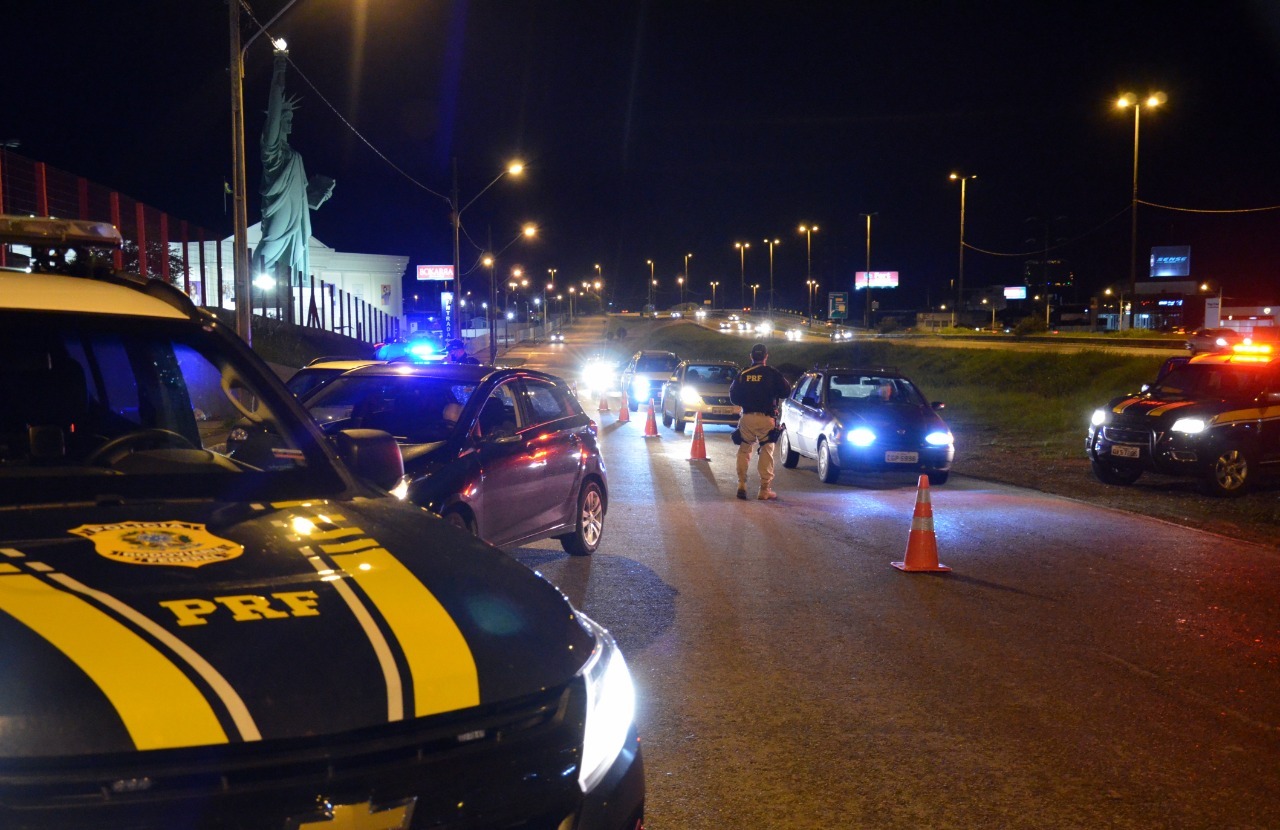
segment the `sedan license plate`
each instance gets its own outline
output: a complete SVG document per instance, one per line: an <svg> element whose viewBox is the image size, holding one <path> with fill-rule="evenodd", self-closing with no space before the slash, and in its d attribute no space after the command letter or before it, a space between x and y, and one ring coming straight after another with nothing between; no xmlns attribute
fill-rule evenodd
<svg viewBox="0 0 1280 830"><path fill-rule="evenodd" d="M885 463L894 463L913 464L918 463L918 453L914 452L894 451L887 451L885 454Z"/></svg>
<svg viewBox="0 0 1280 830"><path fill-rule="evenodd" d="M1136 459L1140 458L1140 448L1135 446L1116 445L1112 445L1110 452L1112 456L1125 458Z"/></svg>
<svg viewBox="0 0 1280 830"><path fill-rule="evenodd" d="M718 406L713 406L711 409L711 414L720 415L729 415L734 414L736 408L732 407Z"/></svg>

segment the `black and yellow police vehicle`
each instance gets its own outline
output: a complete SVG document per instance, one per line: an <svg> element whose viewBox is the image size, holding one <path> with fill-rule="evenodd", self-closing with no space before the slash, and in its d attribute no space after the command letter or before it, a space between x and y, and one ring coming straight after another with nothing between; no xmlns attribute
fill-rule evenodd
<svg viewBox="0 0 1280 830"><path fill-rule="evenodd" d="M1231 497L1245 494L1259 478L1280 470L1280 358L1269 344L1246 342L1235 345L1230 352L1200 355L1168 367L1167 372L1140 393L1118 397L1092 414L1085 447L1095 476L1107 484L1127 485L1133 483L1145 472L1198 479L1208 494Z"/></svg>
<svg viewBox="0 0 1280 830"><path fill-rule="evenodd" d="M91 251L120 242L110 225L0 216L6 263L0 283L0 828L32 828L234 828L238 830L357 828L637 829L643 825L643 768L633 721L634 693L626 663L610 633L574 609L554 586L501 552L381 489L399 479L403 460L392 435L356 429L326 437L272 372L236 335L170 285L98 271ZM274 435L265 458L233 458L225 451L228 433L247 420Z"/></svg>

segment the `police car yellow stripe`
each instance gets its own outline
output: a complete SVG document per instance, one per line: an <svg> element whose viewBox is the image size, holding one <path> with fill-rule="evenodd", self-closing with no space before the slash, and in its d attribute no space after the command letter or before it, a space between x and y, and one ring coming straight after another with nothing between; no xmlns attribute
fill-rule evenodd
<svg viewBox="0 0 1280 830"><path fill-rule="evenodd" d="M0 609L17 619L66 655L97 685L115 709L136 747L141 750L226 743L228 738L204 695L175 665L143 638L87 601L30 574L0 574Z"/></svg>
<svg viewBox="0 0 1280 830"><path fill-rule="evenodd" d="M370 539L335 546L321 545L322 550L362 589L381 614L402 649L413 683L415 717L479 705L479 680L474 658L464 637L452 618L426 587L398 560ZM358 552L335 552L332 548L351 549L362 542L366 549Z"/></svg>

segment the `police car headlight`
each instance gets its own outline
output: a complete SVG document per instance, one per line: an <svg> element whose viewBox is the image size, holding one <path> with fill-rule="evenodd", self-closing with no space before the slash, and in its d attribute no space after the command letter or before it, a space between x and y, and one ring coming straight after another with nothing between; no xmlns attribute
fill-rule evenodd
<svg viewBox="0 0 1280 830"><path fill-rule="evenodd" d="M856 446L863 447L868 446L874 442L876 437L873 431L866 427L859 427L849 431L845 439L850 443Z"/></svg>
<svg viewBox="0 0 1280 830"><path fill-rule="evenodd" d="M1199 418L1180 418L1173 423L1171 430L1175 432L1179 432L1189 434L1197 434L1202 432L1206 429L1206 424L1204 420Z"/></svg>
<svg viewBox="0 0 1280 830"><path fill-rule="evenodd" d="M682 402L688 405L695 405L702 402L702 398L697 389L691 386L683 386L680 395Z"/></svg>
<svg viewBox="0 0 1280 830"><path fill-rule="evenodd" d="M1094 426L1100 426L1107 422L1107 411L1104 409L1098 409L1093 412L1091 418L1091 424Z"/></svg>
<svg viewBox="0 0 1280 830"><path fill-rule="evenodd" d="M589 792L602 780L625 745L634 718L635 704L635 689L624 658L613 637L606 629L579 612L578 617L595 638L595 649L580 672L586 683L587 707L579 781L582 792Z"/></svg>
<svg viewBox="0 0 1280 830"><path fill-rule="evenodd" d="M953 435L948 431L942 431L935 431L928 433L925 437L925 442L932 446L945 446L953 443Z"/></svg>
<svg viewBox="0 0 1280 830"><path fill-rule="evenodd" d="M391 488L388 492L402 501L409 498L409 476L401 476L399 481L396 482L396 486Z"/></svg>

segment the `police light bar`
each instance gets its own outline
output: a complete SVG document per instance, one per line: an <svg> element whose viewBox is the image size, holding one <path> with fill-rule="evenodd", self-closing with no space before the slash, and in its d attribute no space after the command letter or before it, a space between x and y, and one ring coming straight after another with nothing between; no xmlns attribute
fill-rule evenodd
<svg viewBox="0 0 1280 830"><path fill-rule="evenodd" d="M1246 340L1246 342L1233 345L1233 352L1238 355L1270 356L1272 352L1272 346L1269 344L1256 344Z"/></svg>
<svg viewBox="0 0 1280 830"><path fill-rule="evenodd" d="M80 220L67 220L50 217L3 215L0 219L0 244L12 244L51 248L82 247L101 247L122 248L122 237L117 228L109 223Z"/></svg>

